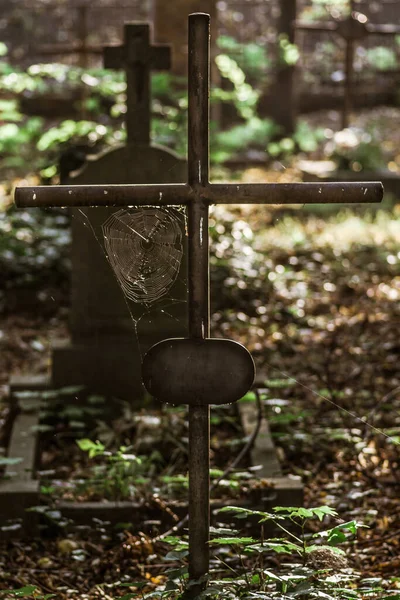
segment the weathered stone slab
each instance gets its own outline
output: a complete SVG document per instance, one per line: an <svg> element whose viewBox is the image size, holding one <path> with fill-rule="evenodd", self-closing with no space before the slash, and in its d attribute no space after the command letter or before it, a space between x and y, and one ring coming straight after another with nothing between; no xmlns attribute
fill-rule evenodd
<svg viewBox="0 0 400 600"><path fill-rule="evenodd" d="M185 335L186 331L185 306L181 303L174 304L164 313L154 310L142 319L137 331L130 312L134 313L134 319L141 317L146 312L144 307L128 303L107 259L103 243L102 225L116 210L111 208L87 208L72 210L72 263L71 284L72 288L70 324L71 340L56 343L53 351L52 384L56 388L75 384L88 386L92 390L130 400L141 397L143 393L140 370L141 354L154 343L169 337ZM174 153L161 147L129 144L109 151L91 161L77 174L64 183L79 184L176 183L186 180L186 163ZM186 296L186 263L183 259L178 278L168 293L168 297L184 300ZM139 350L137 337L142 345Z"/></svg>
<svg viewBox="0 0 400 600"><path fill-rule="evenodd" d="M177 523L172 514L181 519L188 514L188 503L180 501L167 501L168 512L160 506L146 506L141 503L125 501L122 502L61 502L57 504L57 508L64 517L72 520L74 524L79 525L85 524L89 525L94 518L100 519L114 525L118 523L129 523L136 527L141 528L146 520L159 522L162 529ZM269 486L264 488L258 495L257 499L245 499L241 498L225 500L213 499L210 502L211 515L213 524L232 521L232 514L216 514L216 510L224 506L231 505L253 509L269 511L273 506L301 506L303 502L303 487L300 480L283 477L268 478Z"/></svg>
<svg viewBox="0 0 400 600"><path fill-rule="evenodd" d="M22 458L22 461L16 464L7 466L4 480L0 480L0 529L0 538L18 534L22 532L26 535L31 535L35 532L36 524L36 513L25 512L27 508L38 505L39 491L39 481L34 479L35 473L37 446L37 433L36 429L39 421L39 414L37 409L32 412L19 412L14 421L7 457L12 458ZM7 522L15 519L22 519L21 529L7 531Z"/></svg>
<svg viewBox="0 0 400 600"><path fill-rule="evenodd" d="M50 377L46 374L47 375L11 375L9 382L9 387L11 395L15 392L24 391L28 390L31 391L43 391L49 389L51 385Z"/></svg>

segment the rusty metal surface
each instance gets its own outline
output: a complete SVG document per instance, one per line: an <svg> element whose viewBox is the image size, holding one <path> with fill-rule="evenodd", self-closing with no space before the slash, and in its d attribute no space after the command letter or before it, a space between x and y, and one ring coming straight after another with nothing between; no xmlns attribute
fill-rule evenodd
<svg viewBox="0 0 400 600"><path fill-rule="evenodd" d="M189 16L188 97L189 101L188 120L188 182L194 191L193 199L188 208L188 264L189 302L189 336L194 339L209 338L209 251L208 228L209 213L207 204L197 192L209 181L209 110L210 66L210 15L198 13ZM207 575L209 567L209 527L210 519L209 496L209 455L210 433L210 406L189 406L189 578L194 582ZM205 586L205 582L193 587L190 594L194 599Z"/></svg>
<svg viewBox="0 0 400 600"><path fill-rule="evenodd" d="M231 340L223 339L198 339L176 338L162 341L152 347L144 356L142 370L143 382L148 392L159 401L171 404L207 405L216 405L233 403L245 395L253 384L255 373L254 362L248 350L240 344Z"/></svg>
<svg viewBox="0 0 400 600"><path fill-rule="evenodd" d="M190 205L197 194L205 203L212 204L270 204L279 205L302 204L330 204L334 203L359 204L382 202L383 194L383 185L379 182L364 181L366 182L296 183L264 184L209 184L202 187L193 187L186 184L117 185L48 186L22 187L17 188L15 194L15 203L20 208L35 207L120 206L133 205L137 206L168 205Z"/></svg>

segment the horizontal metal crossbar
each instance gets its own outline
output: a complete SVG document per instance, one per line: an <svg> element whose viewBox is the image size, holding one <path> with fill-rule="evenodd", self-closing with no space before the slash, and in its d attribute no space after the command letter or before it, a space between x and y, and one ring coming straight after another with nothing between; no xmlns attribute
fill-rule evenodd
<svg viewBox="0 0 400 600"><path fill-rule="evenodd" d="M202 186L190 186L186 184L112 185L88 185L72 186L68 185L53 187L47 186L25 187L17 188L15 195L15 202L18 207L24 208L28 207L129 206L146 206L189 205L197 199L209 204L271 204L277 205L300 204L329 204L333 203L360 204L381 202L383 195L383 185L379 182L336 182L318 183L229 184L219 183Z"/></svg>

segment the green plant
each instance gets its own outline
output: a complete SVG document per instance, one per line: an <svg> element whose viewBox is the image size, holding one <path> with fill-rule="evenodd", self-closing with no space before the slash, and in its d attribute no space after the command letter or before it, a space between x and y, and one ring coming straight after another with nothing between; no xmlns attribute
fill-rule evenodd
<svg viewBox="0 0 400 600"><path fill-rule="evenodd" d="M362 599L366 594L370 597L380 597L383 590L377 580L362 579L350 568L343 550L338 546L349 540L362 525L352 520L315 532L316 526L326 519L337 519L337 512L328 506L310 508L296 507L274 507L271 513L230 506L220 509L218 513L232 513L238 518L257 520L261 527L260 539L242 535L236 530L224 528L211 528L212 537L210 544L216 551L208 587L197 598L244 600L256 599L281 600L292 598L323 598L327 600ZM187 540L171 537L165 540L175 549L167 554L166 559L180 563L180 567L167 571L168 582L153 592L142 594L142 598L165 598L178 600L183 597L187 580ZM267 523L279 529L283 535L277 537L265 538L264 528ZM399 593L386 591L385 598L400 598ZM272 555L281 555L285 560L271 561ZM133 594L122 598L135 598ZM126 584L136 587L142 584Z"/></svg>
<svg viewBox="0 0 400 600"><path fill-rule="evenodd" d="M290 42L288 37L286 34L282 34L279 36L278 45L279 50L278 57L278 63L281 65L290 66L294 66L299 61L300 55L298 48L296 44Z"/></svg>
<svg viewBox="0 0 400 600"><path fill-rule="evenodd" d="M398 64L397 60L396 53L393 49L382 46L378 46L373 48L368 49L366 53L366 57L369 66L379 71L392 70L397 68Z"/></svg>
<svg viewBox="0 0 400 600"><path fill-rule="evenodd" d="M270 156L274 158L287 159L295 153L299 151L307 153L315 152L324 138L324 130L321 128L312 128L307 122L300 120L296 125L296 129L292 137L285 137L279 140L270 141L267 146L267 151Z"/></svg>
<svg viewBox="0 0 400 600"><path fill-rule="evenodd" d="M106 451L105 445L98 441L94 442L89 439L82 439L77 441L79 448L88 453L89 458L102 457L105 461L92 467L93 476L79 486L81 490L92 488L107 498L115 500L127 499L135 496L138 484L142 484L147 482L154 471L154 456L146 457L140 457L129 453L130 447L122 446L115 452Z"/></svg>
<svg viewBox="0 0 400 600"><path fill-rule="evenodd" d="M253 597L273 597L298 596L305 593L308 598L318 597L335 598L338 586L343 591L341 586L354 579L350 573L340 577L340 585L335 585L334 579L328 576L337 573L339 564L342 570L348 567L342 550L336 546L345 541L348 533L355 534L360 525L355 521L350 521L316 533L308 533L309 522L316 521L321 522L326 518L338 517L336 511L326 505L314 508L292 507L275 507L271 513L235 507L224 507L218 512L223 513L229 512L240 518L248 519L256 517L263 528L267 522L271 523L284 534L280 537L264 538L263 529L259 540L235 535L228 537L218 534L210 543L214 546L228 546L239 550L238 554L255 558L251 578L247 572L240 573L240 577L246 582L247 592L255 588L261 594ZM265 561L272 553L292 556L292 565L288 568L277 569L266 568ZM215 585L215 581L210 583L220 595L225 589L229 592L241 593L234 581Z"/></svg>
<svg viewBox="0 0 400 600"><path fill-rule="evenodd" d="M240 116L245 120L252 118L255 114L255 109L261 92L253 88L250 84L246 82L246 75L235 60L226 54L219 54L215 60L217 65L223 77L229 80L233 87L234 93L229 97L233 102ZM224 92L220 92L219 99L224 99ZM214 91L214 98L218 98L218 92Z"/></svg>
<svg viewBox="0 0 400 600"><path fill-rule="evenodd" d="M270 119L261 119L254 115L243 124L237 125L226 131L217 133L213 136L212 143L212 160L216 163L221 163L238 154L244 150L248 151L254 149L265 152L265 148L272 138L278 133L279 127Z"/></svg>

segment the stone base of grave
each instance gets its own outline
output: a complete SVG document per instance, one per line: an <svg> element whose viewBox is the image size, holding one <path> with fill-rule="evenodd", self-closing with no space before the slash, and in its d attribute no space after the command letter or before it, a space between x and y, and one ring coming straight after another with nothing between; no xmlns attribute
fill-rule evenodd
<svg viewBox="0 0 400 600"><path fill-rule="evenodd" d="M217 514L216 510L226 505L234 505L256 510L270 511L274 506L303 506L303 484L299 478L283 476L281 471L268 425L264 420L251 453L251 465L260 465L260 469L256 472L263 482L259 489L255 490L250 499L211 500L210 512L212 524L221 523L229 523L233 520L231 514ZM175 524L172 514L179 520L186 516L188 509L187 503L174 501L166 503L167 510L163 509L163 505L145 506L132 502L102 502L61 502L56 506L63 516L73 521L76 525L90 524L94 517L115 524L121 522L129 522L135 527L142 527L149 526L152 534L156 535L160 527L162 531ZM242 423L246 436L250 436L255 426L257 418L254 402L239 404L239 411ZM249 519L249 525L254 527L254 531L260 531L256 519ZM239 527L244 524L238 522Z"/></svg>
<svg viewBox="0 0 400 600"><path fill-rule="evenodd" d="M275 506L299 506L303 505L304 499L304 493L302 481L299 477L284 476L282 472L267 420L263 419L261 423L260 429L250 454L252 465L261 467L256 471L257 476L266 481L266 486L260 493L258 500L261 507L260 510L268 510ZM254 403L239 403L238 407L243 429L247 439L251 436L257 422L257 415Z"/></svg>
<svg viewBox="0 0 400 600"><path fill-rule="evenodd" d="M37 459L37 427L39 423L39 410L34 397L34 392L49 389L49 382L48 378L40 376L31 378L25 377L12 378L10 382L10 391L11 397L16 392L32 392L32 398L27 395L22 404L18 405L18 411L13 423L11 436L8 451L8 457L23 459L18 464L7 466L4 479L0 480L0 539L14 538L22 535L27 536L33 536L37 531L37 513L26 510L39 504L39 482L35 477L35 471Z"/></svg>
<svg viewBox="0 0 400 600"><path fill-rule="evenodd" d="M112 337L106 339L102 336L100 345L94 339L89 342L74 343L67 340L56 341L53 345L52 368L51 384L56 389L73 385L83 385L91 392L135 402L135 406L143 399L145 392L141 379L141 355L137 345L126 339L116 339ZM105 353L104 348L109 349Z"/></svg>
<svg viewBox="0 0 400 600"><path fill-rule="evenodd" d="M76 525L90 524L94 518L107 522L113 525L120 523L130 523L133 527L156 526L167 528L186 516L188 512L188 503L181 501L173 501L158 505L148 506L134 502L124 501L118 502L105 501L101 502L61 502L57 504L57 508L65 518L70 519ZM254 510L261 510L270 511L273 506L301 506L303 502L303 487L300 480L283 477L268 478L268 485L250 499L231 499L223 501L216 499L211 500L210 505L211 523L224 522L228 523L233 520L231 514L222 515L215 512L220 508L229 505L248 508Z"/></svg>
<svg viewBox="0 0 400 600"><path fill-rule="evenodd" d="M23 536L30 537L37 533L38 514L25 510L39 504L39 481L35 478L39 417L39 412L35 398L35 392L53 389L53 384L46 376L24 377L13 377L10 383L11 394L18 392L32 392L32 400L28 394L20 404L19 412L14 420L8 456L23 458L21 463L7 467L6 474L11 477L0 482L0 539L5 539ZM212 523L232 521L232 515L221 515L214 512L226 504L246 507L251 509L270 511L273 506L299 506L303 504L303 487L300 479L282 476L267 421L263 421L260 431L251 453L251 463L261 467L257 473L263 482L250 498L225 501L211 500ZM188 506L186 502L172 502L151 506L138 505L134 502L104 502L61 502L56 506L63 516L71 519L76 524L90 524L94 518L108 521L112 524L124 522L132 523L134 527L150 527L149 531L155 534L174 524L173 513L179 520L187 514ZM238 405L243 427L247 436L251 435L257 420L255 403L243 403ZM250 526L257 530L257 522L250 519ZM19 520L18 527L15 520Z"/></svg>

